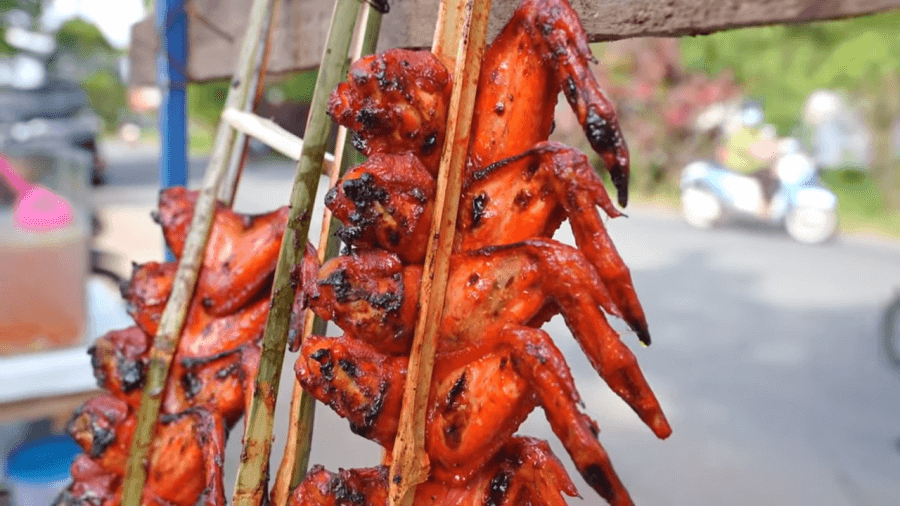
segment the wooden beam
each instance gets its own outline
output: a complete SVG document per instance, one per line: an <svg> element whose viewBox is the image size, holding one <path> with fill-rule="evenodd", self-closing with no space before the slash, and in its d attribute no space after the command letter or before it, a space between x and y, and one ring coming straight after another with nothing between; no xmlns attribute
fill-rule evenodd
<svg viewBox="0 0 900 506"><path fill-rule="evenodd" d="M593 42L647 36L675 36L704 34L722 30L758 25L806 22L851 17L900 8L900 0L571 0ZM248 8L245 2L234 0L189 0L189 80L200 81L230 76L240 37L245 29ZM318 64L334 0L295 0L284 2L278 16L273 51L269 68L272 73L311 68ZM384 17L378 50L394 47L431 47L439 0L393 0L390 13ZM132 31L131 67L133 84L154 85L156 41L152 20L136 24ZM519 0L494 0L488 35L490 41L509 18Z"/></svg>

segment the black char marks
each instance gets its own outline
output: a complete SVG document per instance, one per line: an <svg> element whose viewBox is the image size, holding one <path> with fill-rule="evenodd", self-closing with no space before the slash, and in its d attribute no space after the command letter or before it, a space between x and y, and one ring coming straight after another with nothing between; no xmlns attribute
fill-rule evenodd
<svg viewBox="0 0 900 506"><path fill-rule="evenodd" d="M335 500L335 504L344 505L361 505L365 504L365 497L356 490L351 487L341 476L335 476L328 482L328 489L331 495Z"/></svg>
<svg viewBox="0 0 900 506"><path fill-rule="evenodd" d="M341 185L344 194L355 204L358 209L367 207L372 201L386 201L388 197L387 193L383 188L379 187L375 184L375 179L371 173L363 172L359 178L345 180Z"/></svg>
<svg viewBox="0 0 900 506"><path fill-rule="evenodd" d="M453 386L447 394L445 411L450 411L454 409L456 402L465 389L467 381L466 373L464 372L459 377Z"/></svg>
<svg viewBox="0 0 900 506"><path fill-rule="evenodd" d="M310 355L310 358L316 361L320 364L320 371L322 376L325 380L330 382L334 380L334 364L331 351L326 348L321 348Z"/></svg>
<svg viewBox="0 0 900 506"><path fill-rule="evenodd" d="M423 155L427 155L431 153L437 145L437 136L434 132L426 137L423 143L421 151Z"/></svg>
<svg viewBox="0 0 900 506"><path fill-rule="evenodd" d="M90 454L91 457L96 459L101 457L106 450L114 441L116 436L113 429L103 428L96 424L92 424L92 442Z"/></svg>
<svg viewBox="0 0 900 506"><path fill-rule="evenodd" d="M141 387L144 382L144 362L141 360L136 360L120 359L117 365L118 372L120 376L123 391L127 393Z"/></svg>
<svg viewBox="0 0 900 506"><path fill-rule="evenodd" d="M365 129L370 130L376 129L379 125L380 119L376 112L371 109L367 107L362 109L358 112L356 117L356 121L360 123Z"/></svg>
<svg viewBox="0 0 900 506"><path fill-rule="evenodd" d="M597 108L593 106L588 108L585 123L585 128L588 139L592 147L597 151L601 153L612 149L620 143L619 137L616 131L610 127L609 122L598 113Z"/></svg>
<svg viewBox="0 0 900 506"><path fill-rule="evenodd" d="M355 379L358 375L358 370L355 363L347 359L339 359L339 365L346 373L350 377Z"/></svg>
<svg viewBox="0 0 900 506"><path fill-rule="evenodd" d="M491 480L488 495L485 499L485 506L499 506L503 503L509 488L512 476L512 473L508 470L503 469Z"/></svg>
<svg viewBox="0 0 900 506"><path fill-rule="evenodd" d="M189 371L184 374L181 379L181 382L185 392L185 394L189 399L195 397L199 393L202 386L199 379L195 373Z"/></svg>
<svg viewBox="0 0 900 506"><path fill-rule="evenodd" d="M367 299L370 304L375 307L390 312L394 312L399 310L402 306L403 297L402 296L402 292L385 292L387 293L371 294Z"/></svg>
<svg viewBox="0 0 900 506"><path fill-rule="evenodd" d="M585 480L591 487L599 492L604 498L609 499L614 496L614 488L613 486L599 464L591 464L581 473Z"/></svg>
<svg viewBox="0 0 900 506"><path fill-rule="evenodd" d="M362 426L351 422L350 427L352 432L363 437L367 437L371 432L378 418L382 412L384 406L384 402L390 385L387 381L381 381L378 393L367 407L363 416L363 421Z"/></svg>
<svg viewBox="0 0 900 506"><path fill-rule="evenodd" d="M472 204L472 228L476 228L480 223L484 215L486 206L489 201L489 196L485 193L481 193L474 197Z"/></svg>
<svg viewBox="0 0 900 506"><path fill-rule="evenodd" d="M352 288L347 279L346 271L342 269L337 269L329 274L324 280L319 281L319 286L331 286L334 292L334 295L337 301L343 303L349 300L350 295Z"/></svg>

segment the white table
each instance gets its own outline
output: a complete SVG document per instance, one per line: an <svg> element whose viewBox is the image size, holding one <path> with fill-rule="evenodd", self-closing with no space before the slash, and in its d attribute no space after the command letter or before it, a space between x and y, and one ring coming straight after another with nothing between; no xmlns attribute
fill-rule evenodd
<svg viewBox="0 0 900 506"><path fill-rule="evenodd" d="M72 411L97 392L97 385L93 373L87 349L96 339L111 330L126 328L134 324L125 311L125 305L120 295L101 280L91 278L87 284L88 317L85 343L80 346L41 353L25 354L0 358L0 422L10 422L47 417L55 417Z"/></svg>

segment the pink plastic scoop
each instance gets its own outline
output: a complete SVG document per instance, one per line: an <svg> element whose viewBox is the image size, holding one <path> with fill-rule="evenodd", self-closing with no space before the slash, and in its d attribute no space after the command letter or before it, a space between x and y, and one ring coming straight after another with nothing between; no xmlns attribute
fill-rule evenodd
<svg viewBox="0 0 900 506"><path fill-rule="evenodd" d="M34 231L47 231L67 227L73 220L73 209L69 202L46 188L30 183L19 175L4 156L0 155L0 174L5 178L9 185L17 194L17 200L13 215L15 224L24 229Z"/></svg>

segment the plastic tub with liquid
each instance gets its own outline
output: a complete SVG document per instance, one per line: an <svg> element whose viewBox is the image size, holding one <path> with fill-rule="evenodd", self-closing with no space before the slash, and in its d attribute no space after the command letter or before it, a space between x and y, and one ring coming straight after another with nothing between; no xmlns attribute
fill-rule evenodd
<svg viewBox="0 0 900 506"><path fill-rule="evenodd" d="M83 154L72 150L32 148L23 152L7 151L3 152L27 180L50 189L69 201L74 210L73 220L65 227L44 231L34 231L21 228L14 222L15 195L0 183L0 286L4 295L0 299L0 355L6 355L47 350L77 345L83 342L86 324L86 282L89 266L89 243L90 233L86 202L88 171Z"/></svg>

